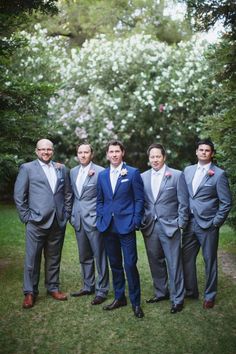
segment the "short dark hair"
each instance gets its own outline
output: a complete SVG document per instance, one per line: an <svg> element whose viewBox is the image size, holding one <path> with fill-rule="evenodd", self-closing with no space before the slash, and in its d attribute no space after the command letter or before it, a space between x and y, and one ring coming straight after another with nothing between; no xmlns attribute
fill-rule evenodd
<svg viewBox="0 0 236 354"><path fill-rule="evenodd" d="M215 150L213 142L212 143L211 139L207 138L203 139L201 139L197 141L196 145L196 149L198 149L200 145L207 145L211 147L212 152L215 152Z"/></svg>
<svg viewBox="0 0 236 354"><path fill-rule="evenodd" d="M161 150L161 154L162 154L164 158L166 156L166 152L164 146L162 144L156 143L154 143L150 145L147 150L147 155L149 158L150 152L153 148L156 148Z"/></svg>
<svg viewBox="0 0 236 354"><path fill-rule="evenodd" d="M106 148L106 152L108 152L110 146L114 145L115 146L119 146L122 152L126 151L125 150L125 148L122 142L118 140L112 139L114 140L110 140L107 144Z"/></svg>
<svg viewBox="0 0 236 354"><path fill-rule="evenodd" d="M83 142L77 144L76 148L76 152L78 152L79 147L82 145L88 145L90 148L92 154L94 150L93 149L92 145L87 141L83 141Z"/></svg>

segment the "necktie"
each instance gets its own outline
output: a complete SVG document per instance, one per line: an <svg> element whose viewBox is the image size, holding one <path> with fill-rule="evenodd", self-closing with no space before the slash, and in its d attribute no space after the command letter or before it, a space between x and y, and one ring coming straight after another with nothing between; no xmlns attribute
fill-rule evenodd
<svg viewBox="0 0 236 354"><path fill-rule="evenodd" d="M118 177L118 173L119 173L117 169L113 169L111 172L111 184L113 193L114 193Z"/></svg>
<svg viewBox="0 0 236 354"><path fill-rule="evenodd" d="M206 172L204 167L200 167L197 169L192 182L193 192L195 194L205 175L205 171Z"/></svg>
<svg viewBox="0 0 236 354"><path fill-rule="evenodd" d="M154 199L155 201L157 197L160 189L161 179L161 173L156 171L152 173L151 182L151 186Z"/></svg>
<svg viewBox="0 0 236 354"><path fill-rule="evenodd" d="M79 195L81 195L82 190L86 175L85 176L85 172L83 168L81 167L79 171L78 176L76 182L76 184Z"/></svg>

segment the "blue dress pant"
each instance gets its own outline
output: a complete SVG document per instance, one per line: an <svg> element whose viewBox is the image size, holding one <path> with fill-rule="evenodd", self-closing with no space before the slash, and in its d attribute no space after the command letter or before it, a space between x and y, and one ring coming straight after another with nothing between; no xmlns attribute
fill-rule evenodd
<svg viewBox="0 0 236 354"><path fill-rule="evenodd" d="M133 306L139 306L140 304L141 291L140 290L140 280L138 270L136 265L137 261L137 257L136 236L135 231L127 234L120 234L112 231L108 231L103 234L104 235L105 247L108 257L112 273L113 281L113 286L116 300L120 300L124 299L125 295L125 280L124 269L127 277L130 301ZM123 266L123 258L124 260L124 268Z"/></svg>

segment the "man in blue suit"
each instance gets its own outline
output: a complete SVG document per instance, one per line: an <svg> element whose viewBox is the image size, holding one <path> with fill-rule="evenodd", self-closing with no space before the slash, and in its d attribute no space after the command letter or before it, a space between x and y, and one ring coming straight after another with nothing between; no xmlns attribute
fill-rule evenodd
<svg viewBox="0 0 236 354"><path fill-rule="evenodd" d="M166 154L164 147L160 144L151 144L147 152L150 164L152 168L141 174L144 183L145 201L145 212L142 224L141 230L143 234L154 287L154 297L145 301L148 303L155 303L169 298L169 287L172 306L170 312L173 314L182 311L184 300L184 280L181 253L181 230L187 226L189 210L188 207L188 193L183 172L169 167L165 164ZM169 285L168 282L168 274L169 276Z"/></svg>
<svg viewBox="0 0 236 354"><path fill-rule="evenodd" d="M214 307L217 288L217 254L219 234L219 229L226 219L231 207L231 195L227 178L225 172L212 163L212 159L214 155L214 146L211 140L210 139L200 140L197 144L196 154L198 159L198 164L186 167L184 172L189 194L189 198L191 217L190 222L186 230L183 234L182 245L186 297L198 299L199 295L196 270L196 259L201 246L205 265L206 282L205 287L203 309L209 309Z"/></svg>
<svg viewBox="0 0 236 354"><path fill-rule="evenodd" d="M123 161L125 150L123 144L117 140L113 140L108 143L106 152L107 158L110 162L110 167L101 172L98 177L97 186L97 228L104 236L105 246L112 272L115 297L114 301L102 309L107 310L113 310L128 304L125 295L125 278L122 259L122 252L124 259L124 264L129 290L129 296L135 316L138 318L143 318L144 314L140 306L140 296L141 298L139 273L136 265L137 261L137 254L135 230L140 227L143 214L144 198L143 183L138 169L126 165Z"/></svg>

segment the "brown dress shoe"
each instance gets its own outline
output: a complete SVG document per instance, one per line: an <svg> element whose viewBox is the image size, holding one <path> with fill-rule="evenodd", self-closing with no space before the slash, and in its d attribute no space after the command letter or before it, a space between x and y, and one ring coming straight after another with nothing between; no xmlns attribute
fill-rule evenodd
<svg viewBox="0 0 236 354"><path fill-rule="evenodd" d="M107 299L105 298L100 296L96 296L92 301L91 304L94 305L98 305L102 303Z"/></svg>
<svg viewBox="0 0 236 354"><path fill-rule="evenodd" d="M205 300L203 304L203 308L205 309L209 309L214 307L215 303L214 300Z"/></svg>
<svg viewBox="0 0 236 354"><path fill-rule="evenodd" d="M35 299L33 295L34 294L29 293L27 294L26 294L23 302L22 307L26 309L32 308L34 305Z"/></svg>
<svg viewBox="0 0 236 354"><path fill-rule="evenodd" d="M47 293L54 298L56 300L62 301L66 301L68 299L66 294L60 291L52 291Z"/></svg>

